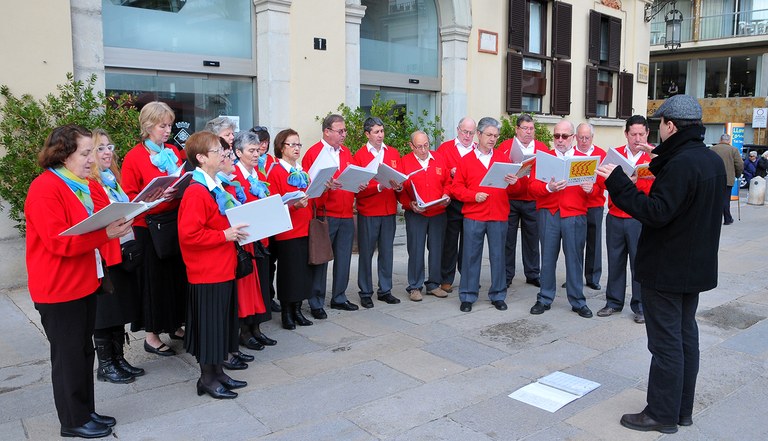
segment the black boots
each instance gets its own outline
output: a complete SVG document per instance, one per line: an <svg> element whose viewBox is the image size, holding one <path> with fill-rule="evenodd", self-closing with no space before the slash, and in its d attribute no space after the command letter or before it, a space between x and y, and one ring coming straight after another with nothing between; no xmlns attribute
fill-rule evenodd
<svg viewBox="0 0 768 441"><path fill-rule="evenodd" d="M301 308L302 302L296 302L291 305L293 313L293 317L296 324L300 326L309 326L313 325L313 322L309 320L302 314Z"/></svg>
<svg viewBox="0 0 768 441"><path fill-rule="evenodd" d="M296 328L296 325L303 326L310 326L314 323L302 315L301 306L302 302L285 303L287 304L282 305L281 316L282 324L284 329L292 330Z"/></svg>
<svg viewBox="0 0 768 441"><path fill-rule="evenodd" d="M112 339L114 350L113 358L114 358L116 364L123 370L135 377L143 376L145 373L144 369L135 367L129 364L124 357L124 342L127 342L127 335L123 329L113 331L112 335Z"/></svg>
<svg viewBox="0 0 768 441"><path fill-rule="evenodd" d="M120 384L126 384L134 381L134 376L125 371L116 364L114 357L114 347L112 339L95 337L94 340L98 359L97 380Z"/></svg>
<svg viewBox="0 0 768 441"><path fill-rule="evenodd" d="M288 307L291 305L286 304L281 310L281 319L283 328L288 330L292 330L296 329L296 325L294 321L293 316L292 308Z"/></svg>

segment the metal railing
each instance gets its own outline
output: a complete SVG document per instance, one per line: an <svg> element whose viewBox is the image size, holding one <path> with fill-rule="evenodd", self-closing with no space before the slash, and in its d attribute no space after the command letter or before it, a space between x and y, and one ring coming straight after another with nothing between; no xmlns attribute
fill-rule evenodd
<svg viewBox="0 0 768 441"><path fill-rule="evenodd" d="M768 35L768 9L759 9L725 14L704 16L700 17L698 22L699 30L699 40L710 40L728 38L739 36ZM663 45L665 41L666 26L662 17L651 22L650 39L650 45ZM681 42L689 42L693 40L693 31L694 21L691 16L683 19Z"/></svg>

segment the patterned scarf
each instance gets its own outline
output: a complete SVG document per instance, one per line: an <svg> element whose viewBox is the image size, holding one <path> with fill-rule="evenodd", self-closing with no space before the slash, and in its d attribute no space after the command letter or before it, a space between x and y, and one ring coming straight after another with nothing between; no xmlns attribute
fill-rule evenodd
<svg viewBox="0 0 768 441"><path fill-rule="evenodd" d="M240 182L233 180L231 176L226 176L223 172L218 172L217 176L222 182L223 186L234 186L237 200L242 204L246 201L246 196L243 188Z"/></svg>
<svg viewBox="0 0 768 441"><path fill-rule="evenodd" d="M265 167L266 165L267 155L266 153L257 157L257 167L259 171L262 175L266 175L266 171Z"/></svg>
<svg viewBox="0 0 768 441"><path fill-rule="evenodd" d="M161 147L149 139L145 139L144 145L157 154L151 156L151 163L157 167L160 171L170 175L177 171L178 167L177 165L178 159L173 150L166 147Z"/></svg>
<svg viewBox="0 0 768 441"><path fill-rule="evenodd" d="M304 189L308 187L309 181L309 177L307 173L303 171L298 170L293 167L291 167L287 181L288 184L300 189Z"/></svg>
<svg viewBox="0 0 768 441"><path fill-rule="evenodd" d="M87 180L79 178L66 168L62 166L55 169L51 168L48 169L64 181L75 194L86 209L89 216L93 214L94 210L94 204L90 194L90 191Z"/></svg>
<svg viewBox="0 0 768 441"><path fill-rule="evenodd" d="M109 168L105 170L100 172L101 179L103 183L106 187L109 194L110 199L119 202L129 202L129 199L117 181L115 176Z"/></svg>
<svg viewBox="0 0 768 441"><path fill-rule="evenodd" d="M250 184L250 188L249 190L252 195L258 197L256 198L262 199L270 195L269 189L268 188L270 184L259 180L255 177L250 174L247 178Z"/></svg>
<svg viewBox="0 0 768 441"><path fill-rule="evenodd" d="M226 210L237 206L241 205L235 198L218 185L211 191L219 208L220 215L225 215ZM195 170L193 173L193 179L208 188L207 182L201 171Z"/></svg>

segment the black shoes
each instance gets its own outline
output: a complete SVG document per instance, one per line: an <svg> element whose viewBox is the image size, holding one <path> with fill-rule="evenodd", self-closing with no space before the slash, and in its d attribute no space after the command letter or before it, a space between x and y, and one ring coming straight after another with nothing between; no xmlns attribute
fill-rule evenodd
<svg viewBox="0 0 768 441"><path fill-rule="evenodd" d="M585 285L591 289L593 290L597 290L597 291L601 290L601 285L598 283L586 283Z"/></svg>
<svg viewBox="0 0 768 441"><path fill-rule="evenodd" d="M243 360L236 356L231 356L229 359L223 362L223 367L230 370L243 370L248 368L248 364L243 361Z"/></svg>
<svg viewBox="0 0 768 441"><path fill-rule="evenodd" d="M219 379L219 381L223 387L229 390L241 388L248 386L246 381L241 381L233 379L228 376L224 376L227 377L223 379Z"/></svg>
<svg viewBox="0 0 768 441"><path fill-rule="evenodd" d="M598 311L597 314L598 317L607 317L615 313L617 313L621 312L621 309L615 308L608 306L606 306Z"/></svg>
<svg viewBox="0 0 768 441"><path fill-rule="evenodd" d="M625 414L622 416L620 421L621 425L630 429L640 431L656 431L668 434L676 433L678 429L677 425L673 424L662 424L651 418L643 412L635 414Z"/></svg>
<svg viewBox="0 0 768 441"><path fill-rule="evenodd" d="M296 325L293 318L293 314L290 312L287 306L281 312L281 319L283 328L289 330L296 330Z"/></svg>
<svg viewBox="0 0 768 441"><path fill-rule="evenodd" d="M77 427L61 427L60 434L63 437L97 438L109 436L112 432L112 429L107 425L91 420L81 426Z"/></svg>
<svg viewBox="0 0 768 441"><path fill-rule="evenodd" d="M532 285L536 287L540 287L540 279L532 279L526 278L526 284L528 284Z"/></svg>
<svg viewBox="0 0 768 441"><path fill-rule="evenodd" d="M585 305L579 308L573 307L572 306L572 311L578 313L578 315L582 317L583 318L590 318L594 317L592 311L588 308L589 307Z"/></svg>
<svg viewBox="0 0 768 441"><path fill-rule="evenodd" d="M460 309L461 312L471 312L472 308L472 303L470 302L461 302Z"/></svg>
<svg viewBox="0 0 768 441"><path fill-rule="evenodd" d="M360 304L365 308L373 308L374 306L374 304L371 298L369 297L361 297Z"/></svg>
<svg viewBox="0 0 768 441"><path fill-rule="evenodd" d="M240 341L240 345L252 350L256 350L259 351L264 349L264 345L260 342L253 336L246 339L241 336ZM244 361L250 361L249 359Z"/></svg>
<svg viewBox="0 0 768 441"><path fill-rule="evenodd" d="M379 301L383 301L389 304L399 304L401 300L395 297L390 293L388 293L383 295L379 295L378 298Z"/></svg>
<svg viewBox="0 0 768 441"><path fill-rule="evenodd" d="M640 324L644 324L645 322L644 313L640 312L641 313L635 313L633 319L635 323Z"/></svg>
<svg viewBox="0 0 768 441"><path fill-rule="evenodd" d="M356 305L348 301L347 301L343 303L335 303L331 302L330 307L332 309L342 310L349 311L355 311L359 309L360 308Z"/></svg>
<svg viewBox="0 0 768 441"><path fill-rule="evenodd" d="M108 427L114 427L116 424L116 420L114 417L103 415L94 412L89 415L92 421L102 424Z"/></svg>
<svg viewBox="0 0 768 441"><path fill-rule="evenodd" d="M508 307L506 303L502 300L492 301L493 306L498 310L503 311L508 309Z"/></svg>
<svg viewBox="0 0 768 441"><path fill-rule="evenodd" d="M301 302L296 302L291 305L292 309L293 319L298 326L309 326L313 325L313 322L307 319L303 314L301 308Z"/></svg>
<svg viewBox="0 0 768 441"><path fill-rule="evenodd" d="M530 312L530 314L537 315L543 314L543 313L551 308L551 306L550 305L546 305L538 301L531 307Z"/></svg>
<svg viewBox="0 0 768 441"><path fill-rule="evenodd" d="M247 362L251 362L255 360L255 356L238 351L232 353L235 357L247 363Z"/></svg>
<svg viewBox="0 0 768 441"><path fill-rule="evenodd" d="M260 332L257 334L253 334L253 338L254 338L261 344L265 346L273 346L277 344L277 341L268 337L264 334Z"/></svg>
<svg viewBox="0 0 768 441"><path fill-rule="evenodd" d="M157 348L151 346L145 339L144 344L144 348L146 352L151 353L162 356L170 356L177 355L175 351L163 343Z"/></svg>
<svg viewBox="0 0 768 441"><path fill-rule="evenodd" d="M311 314L313 318L320 320L327 319L327 314L323 308L318 308L320 309L311 309Z"/></svg>
<svg viewBox="0 0 768 441"><path fill-rule="evenodd" d="M213 398L218 399L232 399L237 398L238 394L229 390L224 386L220 385L215 388L210 387L203 384L202 380L198 380L197 385L197 392L198 396L202 396L205 392Z"/></svg>
<svg viewBox="0 0 768 441"><path fill-rule="evenodd" d="M270 304L270 308L272 312L281 312L281 306L275 299L271 299Z"/></svg>

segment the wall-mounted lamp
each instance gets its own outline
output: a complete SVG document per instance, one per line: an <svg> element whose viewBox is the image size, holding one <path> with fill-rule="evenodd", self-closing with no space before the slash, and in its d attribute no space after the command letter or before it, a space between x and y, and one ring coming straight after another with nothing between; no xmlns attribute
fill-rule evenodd
<svg viewBox="0 0 768 441"><path fill-rule="evenodd" d="M681 46L681 41L683 14L675 8L675 3L673 0L672 5L672 9L665 15L666 31L666 38L664 47L674 51Z"/></svg>

